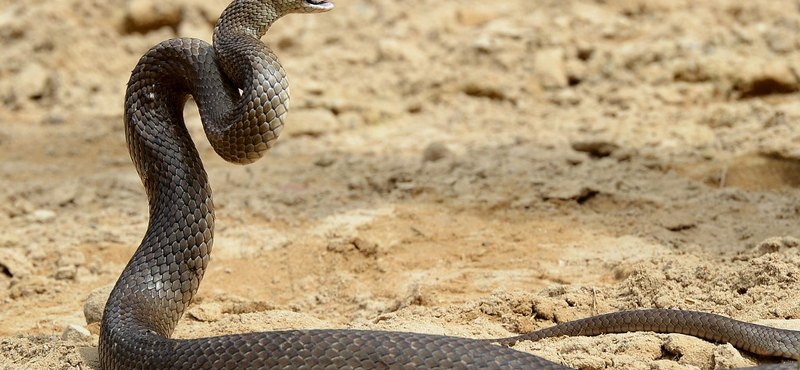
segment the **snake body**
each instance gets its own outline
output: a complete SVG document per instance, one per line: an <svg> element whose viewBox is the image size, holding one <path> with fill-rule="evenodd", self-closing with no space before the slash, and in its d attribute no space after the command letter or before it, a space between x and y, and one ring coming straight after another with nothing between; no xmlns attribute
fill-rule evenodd
<svg viewBox="0 0 800 370"><path fill-rule="evenodd" d="M106 305L100 331L99 353L102 370L144 369L153 370L204 369L530 369L571 369L532 355L480 340L397 332L342 330L312 330L253 333L184 340L169 339L175 326L194 296L209 262L215 220L211 191L201 160L183 121L183 108L190 95L197 101L206 134L217 153L230 162L244 164L253 162L272 146L282 129L289 102L288 85L284 71L272 51L259 40L274 21L285 14L325 12L333 5L321 0L234 0L224 11L215 28L213 46L198 39L180 38L164 41L146 52L133 71L127 89L124 118L125 132L130 154L148 195L150 220L145 236L114 287ZM753 331L751 325L713 315L702 316L711 325L726 320L725 330L708 335L699 331L713 330L695 323L646 325L658 314L648 311L631 311L614 316L616 324L609 324L606 316L573 323L563 331L552 329L542 336L637 330L668 331L670 325L683 325L684 331L718 341L734 341L750 351L797 357L786 346L796 348L799 342L796 333L791 339L779 338L788 344L776 351L752 347L763 338L737 334L736 330ZM534 334L495 341L508 344L519 339L536 339ZM666 316L679 321L687 311L674 311ZM781 364L761 368L790 369L794 364ZM776 333L759 327L757 333Z"/></svg>

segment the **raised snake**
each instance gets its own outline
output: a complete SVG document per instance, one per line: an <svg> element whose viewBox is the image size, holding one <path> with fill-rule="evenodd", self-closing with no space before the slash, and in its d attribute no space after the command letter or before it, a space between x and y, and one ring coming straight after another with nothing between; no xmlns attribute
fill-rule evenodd
<svg viewBox="0 0 800 370"><path fill-rule="evenodd" d="M225 10L216 25L212 45L198 39L182 38L167 40L151 48L138 62L128 84L124 109L124 123L129 152L149 198L149 224L143 240L114 287L105 307L99 338L99 357L103 370L144 369L151 370L194 369L572 369L539 357L495 344L512 344L518 340L560 335L587 335L638 330L686 333L721 342L730 342L751 352L796 358L800 339L796 332L777 330L700 312L671 310L626 311L572 322L518 337L493 340L483 340L399 332L346 330L299 330L240 334L187 340L169 339L175 326L194 296L209 262L215 221L211 192L199 155L182 119L183 108L190 95L196 100L207 136L216 152L228 161L241 164L252 163L274 144L283 126L289 103L287 76L272 51L259 40L275 20L288 13L312 13L329 11L334 5L324 0L234 0ZM761 366L756 369L795 369L794 363Z"/></svg>

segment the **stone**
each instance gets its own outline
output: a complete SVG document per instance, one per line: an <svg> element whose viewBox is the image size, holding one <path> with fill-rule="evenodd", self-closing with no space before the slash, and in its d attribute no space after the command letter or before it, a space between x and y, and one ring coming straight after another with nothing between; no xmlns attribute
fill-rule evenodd
<svg viewBox="0 0 800 370"><path fill-rule="evenodd" d="M737 74L737 80L733 86L734 90L738 93L740 98L744 98L762 96L776 94L785 94L795 92L800 90L797 79L790 66L784 61L777 60L777 61L766 63L746 63Z"/></svg>
<svg viewBox="0 0 800 370"><path fill-rule="evenodd" d="M378 46L378 56L379 60L388 61L405 61L410 63L413 65L418 65L426 63L427 58L424 52L421 51L417 45L407 42L391 39L380 39Z"/></svg>
<svg viewBox="0 0 800 370"><path fill-rule="evenodd" d="M173 2L153 0L133 0L128 3L126 10L124 28L127 33L144 33L167 26L174 28L178 27L182 20L182 12L179 6Z"/></svg>
<svg viewBox="0 0 800 370"><path fill-rule="evenodd" d="M569 83L564 60L564 53L563 49L557 48L539 50L534 56L535 73L542 87L546 89L550 89L567 87Z"/></svg>
<svg viewBox="0 0 800 370"><path fill-rule="evenodd" d="M113 285L107 285L94 290L88 295L84 304L84 314L87 324L90 324L101 321L104 308L109 297L111 290L113 289Z"/></svg>
<svg viewBox="0 0 800 370"><path fill-rule="evenodd" d="M612 142L601 140L589 140L587 141L576 141L571 143L571 147L576 151L586 153L592 157L597 158L601 158L609 156L615 151L619 149L619 145Z"/></svg>
<svg viewBox="0 0 800 370"><path fill-rule="evenodd" d="M48 85L50 80L50 73L45 67L38 63L34 62L25 65L16 77L13 87L14 94L17 99L37 99L43 97L47 94Z"/></svg>
<svg viewBox="0 0 800 370"><path fill-rule="evenodd" d="M797 41L794 35L794 32L787 32L787 30L778 28L779 29L773 29L766 32L763 37L770 49L776 53L783 54L793 51L797 46Z"/></svg>
<svg viewBox="0 0 800 370"><path fill-rule="evenodd" d="M71 341L78 342L90 339L91 338L91 334L89 330L81 326L73 324L67 326L62 334L61 339L67 341Z"/></svg>
<svg viewBox="0 0 800 370"><path fill-rule="evenodd" d="M677 334L671 334L667 336L663 347L664 350L680 359L680 364L694 366L700 368L712 368L711 355L714 345L711 343L695 337Z"/></svg>
<svg viewBox="0 0 800 370"><path fill-rule="evenodd" d="M5 273L11 277L23 279L30 276L33 266L22 253L22 252L10 249L0 249L0 273Z"/></svg>
<svg viewBox="0 0 800 370"><path fill-rule="evenodd" d="M46 222L51 221L56 218L57 214L55 211L43 209L39 209L34 211L31 216L35 221L40 222Z"/></svg>
<svg viewBox="0 0 800 370"><path fill-rule="evenodd" d="M57 280L75 280L77 276L77 268L74 266L62 266L57 268L54 278Z"/></svg>
<svg viewBox="0 0 800 370"><path fill-rule="evenodd" d="M212 302L212 303L197 305L190 307L187 313L188 315L196 320L203 322L215 322L221 319L223 315L223 310L219 303Z"/></svg>
<svg viewBox="0 0 800 370"><path fill-rule="evenodd" d="M485 6L473 7L474 6L466 7L460 7L456 15L457 20L461 25L468 26L478 26L483 25L497 18L498 14L497 8L490 5Z"/></svg>
<svg viewBox="0 0 800 370"><path fill-rule="evenodd" d="M789 249L794 248L798 248L800 245L800 240L796 238L789 236L784 236L780 237L772 237L768 238L757 244L755 248L753 249L753 253L760 256L769 253L775 253L780 251Z"/></svg>
<svg viewBox="0 0 800 370"><path fill-rule="evenodd" d="M435 162L450 156L452 155L452 151L447 147L445 143L440 141L430 143L424 150L423 153L423 162Z"/></svg>
<svg viewBox="0 0 800 370"><path fill-rule="evenodd" d="M330 110L316 108L314 109L306 109L294 111L288 114L283 134L289 136L305 136L318 137L328 132L339 130L341 126L337 118Z"/></svg>
<svg viewBox="0 0 800 370"><path fill-rule="evenodd" d="M512 101L516 99L510 93L507 83L501 74L487 70L472 74L460 83L459 90L466 94L473 97L484 98L495 100L507 100Z"/></svg>

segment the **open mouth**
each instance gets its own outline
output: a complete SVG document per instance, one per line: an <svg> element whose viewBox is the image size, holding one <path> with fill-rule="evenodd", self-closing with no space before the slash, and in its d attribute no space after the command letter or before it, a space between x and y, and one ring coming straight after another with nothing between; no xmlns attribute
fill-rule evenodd
<svg viewBox="0 0 800 370"><path fill-rule="evenodd" d="M305 0L307 4L313 8L325 11L332 9L334 6L334 4L326 0Z"/></svg>

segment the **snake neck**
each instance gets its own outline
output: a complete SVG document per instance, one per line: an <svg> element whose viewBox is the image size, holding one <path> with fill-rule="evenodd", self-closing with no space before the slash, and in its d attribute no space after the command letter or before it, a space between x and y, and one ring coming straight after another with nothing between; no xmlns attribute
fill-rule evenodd
<svg viewBox="0 0 800 370"><path fill-rule="evenodd" d="M214 44L217 45L217 38L221 36L228 35L244 34L255 39L259 39L265 35L267 31L274 22L283 15L282 10L270 1L254 0L235 0L222 13L216 24L214 34Z"/></svg>
<svg viewBox="0 0 800 370"><path fill-rule="evenodd" d="M240 89L243 95L235 99L235 105L222 120L210 120L204 123L206 134L215 150L223 159L236 164L249 164L261 158L265 152L273 146L283 128L285 117L289 107L289 86L287 76L276 55L260 40L272 23L283 15L279 9L272 5L273 1L253 0L237 0L230 4L223 13L216 25L213 40L218 68L233 87L233 92L237 94Z"/></svg>

